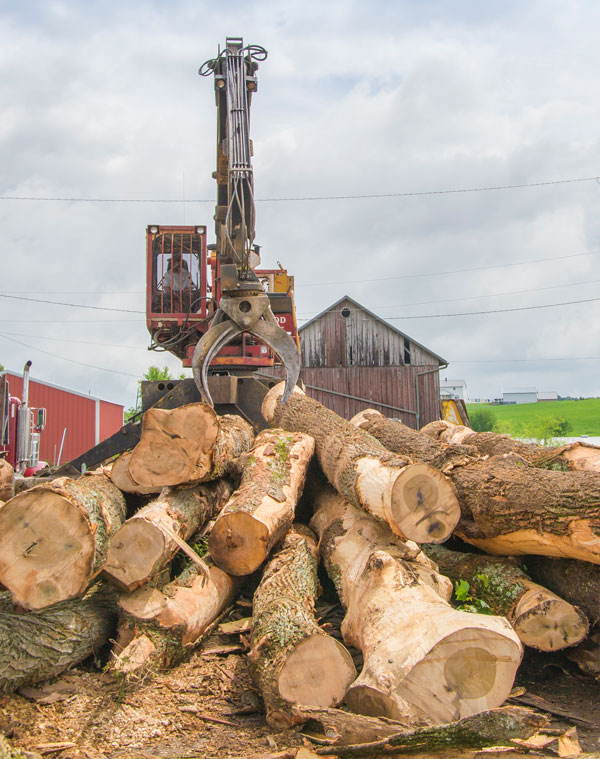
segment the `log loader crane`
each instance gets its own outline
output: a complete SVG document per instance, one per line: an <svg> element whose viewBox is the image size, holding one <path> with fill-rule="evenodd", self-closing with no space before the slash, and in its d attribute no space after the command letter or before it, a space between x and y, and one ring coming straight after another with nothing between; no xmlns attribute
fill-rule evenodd
<svg viewBox="0 0 600 759"><path fill-rule="evenodd" d="M251 98L257 89L257 64L267 58L267 50L257 45L244 46L242 38L227 38L225 47L198 69L201 76L213 75L217 112L217 166L213 176L218 183L215 217L216 245L207 245L206 226L165 226L151 223L146 229L147 285L146 312L152 350L170 352L182 359L183 365L192 368L194 378L160 382L142 382L142 413L151 407L170 408L201 400L217 407L219 413L239 413L259 429L265 425L260 410L261 401L274 380L259 376L257 370L269 370L278 358L285 371L284 403L299 378L300 358L293 295L293 279L280 264L278 269L259 269L260 249L255 243L255 208L251 142L249 134ZM118 433L63 467L61 474L91 467L135 445L141 432L139 420L125 425Z"/></svg>

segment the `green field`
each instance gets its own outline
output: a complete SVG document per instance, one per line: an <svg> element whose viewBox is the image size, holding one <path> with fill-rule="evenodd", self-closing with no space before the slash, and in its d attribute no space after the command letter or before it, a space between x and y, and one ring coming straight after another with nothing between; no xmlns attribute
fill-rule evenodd
<svg viewBox="0 0 600 759"><path fill-rule="evenodd" d="M589 398L591 399L539 402L527 404L504 405L474 404L466 404L469 414L478 409L484 408L492 411L500 423L500 431L509 433L516 436L527 436L527 428L544 419L550 417L567 419L571 426L567 436L577 436L585 434L592 436L600 436L600 398Z"/></svg>

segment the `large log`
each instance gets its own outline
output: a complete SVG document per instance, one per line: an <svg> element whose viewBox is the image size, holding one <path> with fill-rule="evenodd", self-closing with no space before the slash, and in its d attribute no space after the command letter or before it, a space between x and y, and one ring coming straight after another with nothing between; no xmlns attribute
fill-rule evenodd
<svg viewBox="0 0 600 759"><path fill-rule="evenodd" d="M398 719L412 725L427 725L459 719L500 705L509 695L522 654L522 647L516 634L504 618L458 612L431 585L443 582L435 570L435 565L412 545L401 543L383 524L375 522L331 491L324 491L316 499L317 510L310 524L319 535L321 555L347 612L341 627L344 641L363 650L364 670L346 693L346 704L359 713Z"/></svg>
<svg viewBox="0 0 600 759"><path fill-rule="evenodd" d="M236 575L246 575L252 573L264 562L275 543L282 538L292 523L297 502L302 492L308 464L314 451L314 439L303 433L287 433L280 429L270 429L260 432L253 447L241 460L243 471L240 486L230 498L212 528L209 539L210 554L217 565L227 572Z"/></svg>
<svg viewBox="0 0 600 759"><path fill-rule="evenodd" d="M582 611L545 588L533 582L517 564L509 559L452 551L443 546L431 545L422 547L426 554L438 564L440 572L456 583L464 580L469 584L471 596L488 604L492 613L506 617L517 633L523 644L544 651L554 651L575 645L584 639L588 631L588 621Z"/></svg>
<svg viewBox="0 0 600 759"><path fill-rule="evenodd" d="M304 720L294 713L293 707L298 704L319 707L334 706L341 702L356 673L351 656L341 643L325 633L316 623L314 615L314 602L320 591L317 575L317 547L314 535L305 527L297 525L290 529L266 568L261 581L254 595L253 610L251 662L253 674L259 686L265 702L267 721L275 726L290 726Z"/></svg>
<svg viewBox="0 0 600 759"><path fill-rule="evenodd" d="M532 579L544 585L571 603L580 607L594 626L600 624L600 567L589 563L571 559L560 559L541 556L528 556L524 561L528 572Z"/></svg>
<svg viewBox="0 0 600 759"><path fill-rule="evenodd" d="M111 536L119 529L125 518L125 502L122 494L103 474L90 474L75 480L60 478L23 492L11 499L0 511L0 582L11 591L15 603L27 609L39 609L83 594L93 578L100 572L104 564Z"/></svg>
<svg viewBox="0 0 600 759"><path fill-rule="evenodd" d="M217 416L213 408L203 403L192 403L173 409L150 409L143 415L141 439L133 450L129 463L129 472L134 482L145 487L160 487L194 483L213 479L228 474L237 457L246 452L252 444L254 436L252 428L240 417L233 415Z"/></svg>
<svg viewBox="0 0 600 759"><path fill-rule="evenodd" d="M130 592L147 582L170 562L180 548L173 536L185 542L206 522L216 516L231 493L232 488L228 481L222 479L212 483L205 483L190 487L165 488L158 498L139 510L112 536L103 570L105 576L122 591Z"/></svg>
<svg viewBox="0 0 600 759"><path fill-rule="evenodd" d="M14 470L10 463L3 458L0 458L0 501L7 501L13 497L15 493L14 486Z"/></svg>
<svg viewBox="0 0 600 759"><path fill-rule="evenodd" d="M0 694L6 694L20 687L40 682L55 676L101 649L114 632L117 615L115 590L105 583L99 582L92 585L82 598L62 602L40 611L25 613L11 608L6 592L0 611Z"/></svg>
<svg viewBox="0 0 600 759"><path fill-rule="evenodd" d="M453 459L445 469L457 492L462 516L454 532L464 540L490 553L505 555L531 554L573 558L600 564L600 473L584 471L549 471L537 468L515 452L483 459ZM389 448L407 455L418 447L434 458L436 446L442 459L447 455L448 444L432 440L433 447L420 441L422 433L414 432L398 421L377 418L378 412L369 412L370 419L361 422L370 432L383 440ZM427 426L436 429L447 423L434 422Z"/></svg>
<svg viewBox="0 0 600 759"><path fill-rule="evenodd" d="M287 430L307 432L315 439L317 457L323 471L331 484L352 504L387 522L396 534L420 542L442 542L448 538L457 523L460 513L453 486L439 471L426 464L413 464L409 458L391 453L370 435L356 427L319 403L297 391L282 405L283 382L270 389L263 402L262 413L266 420Z"/></svg>
<svg viewBox="0 0 600 759"><path fill-rule="evenodd" d="M119 635L114 651L113 668L126 674L137 673L151 666L162 668L174 666L185 659L199 643L203 634L209 626L229 604L237 587L237 580L210 563L208 578L195 563L189 562L176 579L161 588L145 587L119 597Z"/></svg>
<svg viewBox="0 0 600 759"><path fill-rule="evenodd" d="M548 447L534 443L527 443L514 439L508 435L491 432L477 432L466 426L458 425L443 420L430 423L422 428L422 432L440 441L453 445L460 444L474 447L481 456L493 456L516 453L540 468L562 471L575 470L600 472L600 447L582 441L578 441L557 447Z"/></svg>

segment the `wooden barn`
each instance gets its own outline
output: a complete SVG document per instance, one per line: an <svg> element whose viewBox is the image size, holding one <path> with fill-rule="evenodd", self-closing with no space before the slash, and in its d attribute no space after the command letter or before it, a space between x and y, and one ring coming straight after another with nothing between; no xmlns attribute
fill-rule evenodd
<svg viewBox="0 0 600 759"><path fill-rule="evenodd" d="M305 383L308 394L347 419L365 408L373 407L390 417L399 419L412 428L417 428L439 418L440 379L439 370L448 364L445 360L388 323L348 296L345 296L299 328L302 362L301 378Z"/></svg>

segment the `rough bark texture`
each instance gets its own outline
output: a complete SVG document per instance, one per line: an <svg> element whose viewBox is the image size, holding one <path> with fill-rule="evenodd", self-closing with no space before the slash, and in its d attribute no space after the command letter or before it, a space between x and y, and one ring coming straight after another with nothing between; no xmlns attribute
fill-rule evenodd
<svg viewBox="0 0 600 759"><path fill-rule="evenodd" d="M214 525L209 538L209 549L214 562L224 570L235 575L247 575L256 570L266 559L273 545L284 536L292 523L297 502L302 492L308 465L314 450L314 439L303 433L287 433L280 429L263 430L257 437L253 448L240 459L243 472L240 486L226 504Z"/></svg>
<svg viewBox="0 0 600 759"><path fill-rule="evenodd" d="M141 437L129 460L129 471L133 481L145 487L160 487L194 483L213 479L227 474L235 459L251 447L254 435L252 428L238 416L230 415L218 417L212 407L202 403L192 403L170 410L150 409L143 416Z"/></svg>
<svg viewBox="0 0 600 759"><path fill-rule="evenodd" d="M340 643L320 629L314 618L314 602L320 591L317 575L317 547L314 535L302 525L291 528L268 565L254 596L252 632L252 649L249 655L253 673L263 696L268 723L278 726L288 726L305 721L292 711L297 703L313 706L334 706L341 702L348 686L356 675L351 656Z"/></svg>
<svg viewBox="0 0 600 759"><path fill-rule="evenodd" d="M532 579L544 585L559 595L567 601L580 607L594 626L600 623L600 567L586 562L568 559L561 559L538 556L529 556L523 560Z"/></svg>
<svg viewBox="0 0 600 759"><path fill-rule="evenodd" d="M14 496L14 472L13 468L9 462L2 458L0 458L0 501L7 501Z"/></svg>
<svg viewBox="0 0 600 759"><path fill-rule="evenodd" d="M401 723L390 720L382 720L352 715L337 709L314 709L299 707L298 712L322 724L326 731L336 733L339 737L334 743L316 751L317 755L332 753L340 757L377 755L377 756L407 752L442 751L454 748L483 748L489 746L508 746L514 738L527 739L549 723L546 717L529 709L513 706L507 706L486 711L451 723L411 730L404 729Z"/></svg>
<svg viewBox="0 0 600 759"><path fill-rule="evenodd" d="M600 630L595 630L587 639L578 646L567 651L567 657L578 665L581 670L587 674L591 675L597 679L600 679Z"/></svg>
<svg viewBox="0 0 600 759"><path fill-rule="evenodd" d="M347 613L342 625L343 640L363 650L364 670L346 693L346 701L352 709L361 713L388 717L415 725L426 725L458 719L500 705L510 692L522 652L521 644L507 621L501 618L465 613L453 609L440 594L447 580L437 573L435 565L413 544L399 542L385 526L370 519L331 491L325 491L316 499L317 510L310 524L320 536L321 554Z"/></svg>
<svg viewBox="0 0 600 759"><path fill-rule="evenodd" d="M0 611L0 694L6 694L20 687L40 682L55 676L100 650L114 632L117 617L116 596L113 589L106 583L98 582L91 587L83 598L65 601L40 611L24 613L9 609L7 597Z"/></svg>
<svg viewBox="0 0 600 759"><path fill-rule="evenodd" d="M319 403L300 392L294 392L283 406L280 401L283 389L283 383L271 389L264 399L262 413L270 424L276 424L287 430L306 432L315 438L317 456L322 469L329 481L346 500L388 523L396 534L420 542L442 542L449 537L459 517L459 508L453 486L440 472L426 464L412 464L409 458L392 453L368 433L356 427Z"/></svg>
<svg viewBox="0 0 600 759"><path fill-rule="evenodd" d="M495 456L510 453L518 454L539 468L561 471L575 470L600 472L600 447L585 442L575 442L554 448L516 440L507 435L490 432L477 432L468 427L444 421L437 421L423 427L421 431L439 441L454 445L459 444L472 447L482 456Z"/></svg>
<svg viewBox="0 0 600 759"><path fill-rule="evenodd" d="M373 409L368 409L361 412L351 419L351 423L370 434L389 450L428 464L446 473L450 472L455 466L461 466L469 463L480 456L474 447L459 445L451 445L439 442L430 436L414 430L410 428L398 420L389 419L379 412Z"/></svg>
<svg viewBox="0 0 600 759"><path fill-rule="evenodd" d="M458 493L462 516L455 532L464 540L490 553L508 555L532 554L581 559L600 564L600 476L593 472L563 472L540 470L513 454L501 457L496 457L453 470L452 479Z"/></svg>
<svg viewBox="0 0 600 759"><path fill-rule="evenodd" d="M213 565L209 565L209 575L207 579L198 566L190 562L177 578L161 588L145 587L119 597L119 637L115 651L114 668L125 673L137 672L151 665L160 668L174 666L185 659L200 641L203 634L209 626L229 604L237 587L237 580Z"/></svg>
<svg viewBox="0 0 600 759"><path fill-rule="evenodd" d="M124 523L111 539L103 572L120 590L130 592L142 585L169 563L180 548L169 532L186 541L206 522L216 516L231 493L232 487L225 479L212 483L205 483L190 487L165 488L158 498L145 506Z"/></svg>
<svg viewBox="0 0 600 759"><path fill-rule="evenodd" d="M91 474L75 480L60 478L21 493L6 504L0 511L0 582L11 591L15 603L28 609L39 609L83 594L93 578L100 572L105 561L111 536L118 530L125 518L125 502L122 494L105 475Z"/></svg>
<svg viewBox="0 0 600 759"><path fill-rule="evenodd" d="M575 645L584 639L588 631L588 622L582 611L540 585L535 584L512 560L452 551L442 546L433 545L422 547L428 556L438 564L440 572L456 583L463 580L469 583L469 595L488 604L492 613L507 618L524 644L545 651L553 651Z"/></svg>

